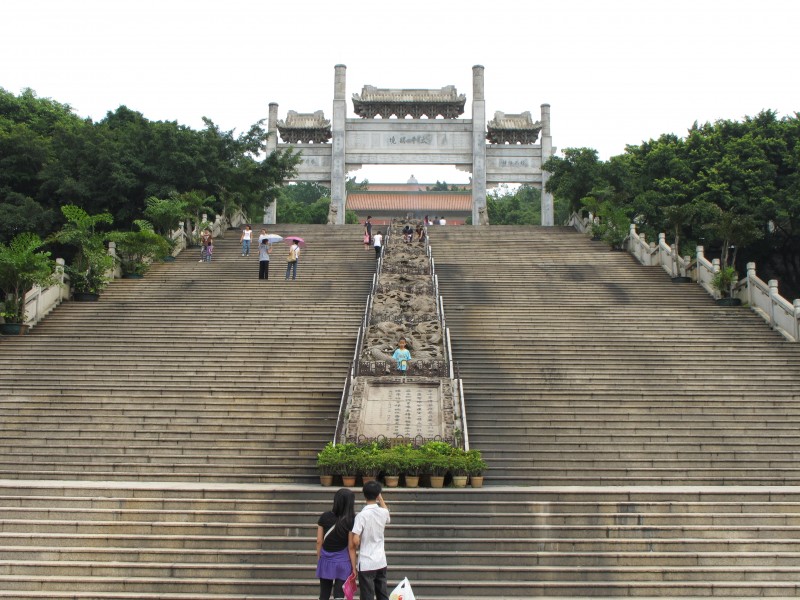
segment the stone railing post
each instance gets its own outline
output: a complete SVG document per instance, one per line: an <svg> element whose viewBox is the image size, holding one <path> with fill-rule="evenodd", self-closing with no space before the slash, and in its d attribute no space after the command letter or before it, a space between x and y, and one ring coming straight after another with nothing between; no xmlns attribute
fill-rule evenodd
<svg viewBox="0 0 800 600"><path fill-rule="evenodd" d="M769 300L770 304L769 309L769 321L770 327L774 329L776 325L775 312L775 306L779 295L778 290L778 280L772 279L768 281L769 291Z"/></svg>
<svg viewBox="0 0 800 600"><path fill-rule="evenodd" d="M756 276L756 262L748 262L746 265L747 293L747 298L748 304L752 307L754 306L753 285L753 281Z"/></svg>
<svg viewBox="0 0 800 600"><path fill-rule="evenodd" d="M713 276L720 272L721 266L720 259L716 258L712 260L712 279L713 281ZM721 290L716 290L713 286L712 282L710 280L709 283L714 291L713 296L716 300L722 297L722 293Z"/></svg>
<svg viewBox="0 0 800 600"><path fill-rule="evenodd" d="M65 281L65 260L62 258L57 258L55 270L56 284L59 288L59 293L58 300L59 304L63 301L65 296L64 293L66 284Z"/></svg>
<svg viewBox="0 0 800 600"><path fill-rule="evenodd" d="M106 276L110 278L121 278L121 269L120 262L117 255L115 242L109 242L107 254L113 258L113 265L110 270L110 271L106 273Z"/></svg>
<svg viewBox="0 0 800 600"><path fill-rule="evenodd" d="M793 335L796 342L800 343L800 299L796 299L793 301L794 311L794 328Z"/></svg>

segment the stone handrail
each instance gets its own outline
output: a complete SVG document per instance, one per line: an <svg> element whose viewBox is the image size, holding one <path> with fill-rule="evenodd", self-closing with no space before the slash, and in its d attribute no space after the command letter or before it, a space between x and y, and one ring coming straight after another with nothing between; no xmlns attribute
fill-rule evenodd
<svg viewBox="0 0 800 600"><path fill-rule="evenodd" d="M65 299L69 296L69 280L64 271L65 263L64 259L57 258L54 274L55 282L47 287L35 286L25 294L24 324L32 327L39 322Z"/></svg>
<svg viewBox="0 0 800 600"><path fill-rule="evenodd" d="M64 272L65 260L60 258L56 260L55 275L55 283L45 288L35 286L25 294L25 313L24 324L32 327L37 324L49 313L66 299L70 298L70 289L69 278ZM188 246L188 239L184 229L184 223L181 222L176 230L172 232L169 236L173 243L172 255L176 256ZM212 227L217 235L229 226L229 221L218 214ZM118 278L122 275L117 263L109 275ZM107 252L112 256L116 256L116 244L111 241ZM240 209L233 218L244 219L243 214ZM203 215L204 221L207 215Z"/></svg>
<svg viewBox="0 0 800 600"><path fill-rule="evenodd" d="M658 243L647 242L645 234L636 232L636 224L631 224L628 239L628 249L644 266L660 266L672 277L689 277L689 273L692 268L692 262L689 256L677 256L672 246L666 243L666 237L664 233L659 234Z"/></svg>
<svg viewBox="0 0 800 600"><path fill-rule="evenodd" d="M720 297L719 291L715 289L712 283L714 276L720 269L720 259L708 260L705 256L703 247L698 245L694 262L688 256L680 257L675 255L673 247L666 243L666 237L664 233L659 234L659 244L652 242L648 243L643 233L637 233L635 224L631 224L628 239L628 250L643 266L660 266L672 277L688 277L700 285L715 299ZM733 286L732 296L740 300L761 316L774 329L783 335L789 341L800 342L800 298L790 302L779 294L777 280L770 280L767 284L757 276L755 263L747 263L747 274ZM587 232L591 219L583 219L573 212L568 224L580 232Z"/></svg>

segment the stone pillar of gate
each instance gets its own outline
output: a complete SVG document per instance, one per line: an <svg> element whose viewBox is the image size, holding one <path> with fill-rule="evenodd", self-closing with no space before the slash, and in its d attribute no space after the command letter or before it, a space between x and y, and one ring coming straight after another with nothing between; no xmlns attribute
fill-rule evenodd
<svg viewBox="0 0 800 600"><path fill-rule="evenodd" d="M541 141L542 165L552 156L553 152L550 119L550 104L541 104L541 120L542 126ZM546 226L554 226L554 206L553 195L545 190L550 174L542 168L541 218L541 225Z"/></svg>
<svg viewBox="0 0 800 600"><path fill-rule="evenodd" d="M278 119L278 104L273 102L269 104L268 129L268 136L266 144L266 152L267 156L271 155L277 148L278 142L277 117ZM277 199L272 199L269 203L265 202L263 220L263 224L275 224L277 220Z"/></svg>
<svg viewBox="0 0 800 600"><path fill-rule="evenodd" d="M486 139L485 124L486 120L484 90L484 67L476 64L473 68L472 138L473 163L472 168L472 225L488 224L488 215L486 211Z"/></svg>
<svg viewBox="0 0 800 600"><path fill-rule="evenodd" d="M335 65L335 83L331 132L332 136L331 181L331 208L329 214L329 223L340 225L345 223L346 187L346 149L345 144L346 138L345 134L346 118L346 65Z"/></svg>

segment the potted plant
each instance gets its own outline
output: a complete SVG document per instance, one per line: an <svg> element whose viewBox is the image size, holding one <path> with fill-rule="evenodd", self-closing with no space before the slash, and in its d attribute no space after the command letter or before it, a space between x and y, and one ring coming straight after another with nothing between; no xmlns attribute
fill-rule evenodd
<svg viewBox="0 0 800 600"><path fill-rule="evenodd" d="M438 441L433 441L425 443L421 446L420 450L422 454L424 466L423 469L430 477L432 487L443 487L445 477L450 469L450 458L452 457L453 447L444 442Z"/></svg>
<svg viewBox="0 0 800 600"><path fill-rule="evenodd" d="M356 444L350 443L338 444L340 454L338 472L342 476L343 486L347 487L351 487L355 486L356 478L358 471L358 467L362 450Z"/></svg>
<svg viewBox="0 0 800 600"><path fill-rule="evenodd" d="M113 223L113 217L107 212L91 216L81 208L74 205L65 205L60 208L67 220L62 229L51 236L49 240L76 247L76 253L71 264L65 268L70 280L74 293L73 300L96 300L99 293L110 281L109 274L114 265L113 258L108 255L105 246L105 236L95 230L100 225Z"/></svg>
<svg viewBox="0 0 800 600"><path fill-rule="evenodd" d="M450 458L450 469L452 476L453 486L457 488L462 488L466 487L468 478L467 465L467 459L466 452L459 448L455 448Z"/></svg>
<svg viewBox="0 0 800 600"><path fill-rule="evenodd" d="M320 483L324 486L328 486L332 485L334 475L339 474L340 455L339 446L334 445L333 442L329 442L317 455L317 466L320 477Z"/></svg>
<svg viewBox="0 0 800 600"><path fill-rule="evenodd" d="M365 446L361 447L357 462L357 471L362 477L364 483L376 479L380 473L382 460L382 449L374 442Z"/></svg>
<svg viewBox="0 0 800 600"><path fill-rule="evenodd" d="M39 251L44 242L35 233L21 233L13 238L8 245L0 243L0 286L4 299L4 307L2 313L5 322L0 327L3 334L21 334L26 331L25 318L25 294L36 285L47 286L53 279L53 264L49 252Z"/></svg>
<svg viewBox="0 0 800 600"><path fill-rule="evenodd" d="M159 235L153 230L153 226L147 220L135 220L134 224L138 229L137 231L113 232L109 235L109 239L117 243L117 254L120 261L123 277L140 278L148 271L153 261L162 260L164 256L170 253L171 247L165 238Z"/></svg>
<svg viewBox="0 0 800 600"><path fill-rule="evenodd" d="M725 306L737 306L741 304L741 300L732 297L732 287L738 280L738 276L735 269L731 266L723 266L714 275L711 281L712 286L720 293L721 297L715 303Z"/></svg>
<svg viewBox="0 0 800 600"><path fill-rule="evenodd" d="M420 451L409 444L396 445L393 450L399 464L399 470L404 476L406 487L415 488L419 486L419 479L423 466L422 456Z"/></svg>
<svg viewBox="0 0 800 600"><path fill-rule="evenodd" d="M484 473L487 467L487 463L483 459L480 451L471 449L465 452L465 469L470 478L470 483L473 488L482 487L484 477Z"/></svg>
<svg viewBox="0 0 800 600"><path fill-rule="evenodd" d="M398 487L399 481L403 466L404 461L404 457L398 449L402 446L396 446L383 449L380 453L380 463L381 469L384 474L384 478L386 487Z"/></svg>

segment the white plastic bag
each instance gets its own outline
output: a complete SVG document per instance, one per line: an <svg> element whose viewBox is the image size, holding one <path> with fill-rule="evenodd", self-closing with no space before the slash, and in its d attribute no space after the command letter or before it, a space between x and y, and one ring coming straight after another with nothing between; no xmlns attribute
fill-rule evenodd
<svg viewBox="0 0 800 600"><path fill-rule="evenodd" d="M395 588L390 595L390 600L416 600L410 584L408 578L404 578Z"/></svg>

